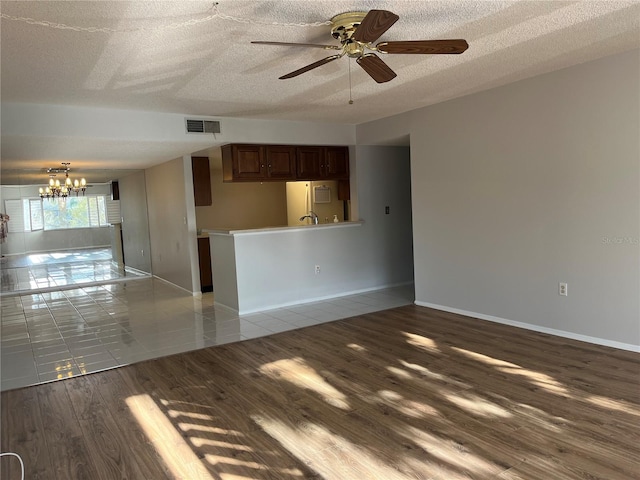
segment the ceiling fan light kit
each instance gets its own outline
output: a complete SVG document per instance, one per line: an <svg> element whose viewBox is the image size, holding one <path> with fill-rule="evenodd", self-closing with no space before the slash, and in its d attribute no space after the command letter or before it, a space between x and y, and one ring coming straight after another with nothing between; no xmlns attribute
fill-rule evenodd
<svg viewBox="0 0 640 480"><path fill-rule="evenodd" d="M264 41L255 41L251 43L258 44L318 48L342 51L282 76L279 79L290 79L345 56L355 58L357 62L369 76L379 83L385 83L396 77L395 73L375 52L386 54L461 54L468 48L468 43L462 39L440 40L417 40L380 42L375 46L371 44L385 33L399 18L396 14L385 10L371 10L367 12L347 12L334 16L331 20L331 36L340 42L340 46L302 43L295 43Z"/></svg>

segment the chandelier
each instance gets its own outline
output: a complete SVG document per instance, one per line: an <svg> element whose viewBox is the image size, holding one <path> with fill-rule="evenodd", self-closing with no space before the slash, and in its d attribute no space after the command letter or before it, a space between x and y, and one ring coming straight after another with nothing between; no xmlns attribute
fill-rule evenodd
<svg viewBox="0 0 640 480"><path fill-rule="evenodd" d="M72 180L69 178L70 162L62 162L63 168L50 168L46 170L50 177L48 186L39 188L40 199L67 198L71 193L75 193L77 197L80 191L84 197L87 183L85 178ZM65 173L65 181L62 183L54 177L59 173Z"/></svg>

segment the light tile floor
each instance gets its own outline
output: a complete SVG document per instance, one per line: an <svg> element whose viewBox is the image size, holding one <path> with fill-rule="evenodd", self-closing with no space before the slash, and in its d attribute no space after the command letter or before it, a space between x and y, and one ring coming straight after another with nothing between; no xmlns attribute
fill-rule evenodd
<svg viewBox="0 0 640 480"><path fill-rule="evenodd" d="M121 268L111 262L111 248L97 248L62 252L58 252L23 255L12 257L3 257L1 261L0 280L0 296L14 295L35 290L42 292L71 288L83 285L98 285L107 282L116 282L131 278L146 277L150 275L128 267Z"/></svg>
<svg viewBox="0 0 640 480"><path fill-rule="evenodd" d="M214 304L212 292L198 297L157 279L146 278L58 291L2 296L1 315L0 377L1 391L57 380L178 353L267 335L412 303L414 299L413 285L370 292L241 316L234 311Z"/></svg>

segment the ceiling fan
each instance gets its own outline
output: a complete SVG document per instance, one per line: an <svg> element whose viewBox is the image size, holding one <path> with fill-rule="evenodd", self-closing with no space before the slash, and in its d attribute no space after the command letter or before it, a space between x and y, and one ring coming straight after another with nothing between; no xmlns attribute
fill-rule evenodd
<svg viewBox="0 0 640 480"><path fill-rule="evenodd" d="M388 82L396 77L396 73L378 56L374 52L390 54L461 54L468 48L468 43L464 39L396 41L380 42L373 47L372 43L388 30L400 17L387 10L371 10L367 12L349 12L338 15L331 19L331 36L340 41L340 45L329 45L302 43L295 43L264 41L254 41L250 43L256 44L321 48L327 50L339 50L340 53L332 55L282 76L278 79L289 79L338 59L346 55L351 58L355 58L357 63L378 83Z"/></svg>

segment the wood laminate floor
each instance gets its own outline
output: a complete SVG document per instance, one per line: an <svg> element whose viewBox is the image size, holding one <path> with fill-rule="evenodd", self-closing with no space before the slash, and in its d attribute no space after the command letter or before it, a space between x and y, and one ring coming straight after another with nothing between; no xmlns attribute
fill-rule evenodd
<svg viewBox="0 0 640 480"><path fill-rule="evenodd" d="M146 479L226 480L231 479L434 479L550 480L581 479L624 480L640 478L640 355L413 306L406 306L261 338L194 351L90 375L1 393L1 450L18 452L25 461L28 479ZM18 461L4 457L0 473L2 480L19 479Z"/></svg>

